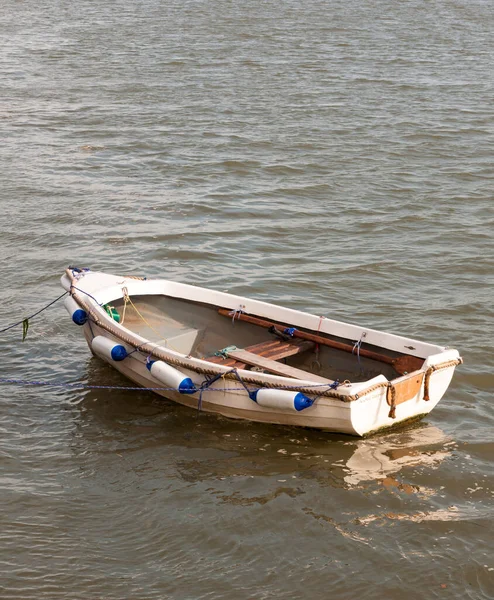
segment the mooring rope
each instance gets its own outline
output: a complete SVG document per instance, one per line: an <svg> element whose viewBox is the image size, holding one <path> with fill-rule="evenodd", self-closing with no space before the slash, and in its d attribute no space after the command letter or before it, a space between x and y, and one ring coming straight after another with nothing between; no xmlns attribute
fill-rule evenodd
<svg viewBox="0 0 494 600"><path fill-rule="evenodd" d="M98 306L102 306L102 303L98 302L94 296L80 288L72 284L70 289L74 289L84 294L92 299Z"/></svg>
<svg viewBox="0 0 494 600"><path fill-rule="evenodd" d="M165 388L161 387L151 388L127 386L92 385L76 382L57 382L29 380L18 379L0 378L0 384L5 384L29 386L37 386L56 387L76 389L101 389L126 390L159 391L159 390L166 391L176 391L176 388Z"/></svg>
<svg viewBox="0 0 494 600"><path fill-rule="evenodd" d="M29 386L35 386L54 387L74 389L94 389L117 390L142 391L177 391L177 388L163 387L120 386L86 384L78 382L56 382L33 380L14 379L4 378L0 378L0 384L5 384ZM213 388L208 386L201 391L239 391L239 388Z"/></svg>
<svg viewBox="0 0 494 600"><path fill-rule="evenodd" d="M198 389L199 395L197 409L200 412L202 409L202 395L204 391L212 390L211 385L220 379L223 379L225 374L219 374L211 378L207 376L203 382Z"/></svg>
<svg viewBox="0 0 494 600"><path fill-rule="evenodd" d="M48 308L52 306L62 298L68 294L68 292L64 292L64 293L54 300L36 312L29 316L24 318L17 322L10 325L5 328L0 330L0 333L4 333L13 328L22 324L24 328L25 333L27 333L27 329L30 319L32 319ZM24 337L25 339L25 334Z"/></svg>
<svg viewBox="0 0 494 600"><path fill-rule="evenodd" d="M76 382L56 382L37 380L30 380L10 378L0 378L0 384L32 386L63 387L78 389L104 389L127 390L156 391L177 391L177 388L157 387L127 386L93 385ZM246 390L250 392L245 383L241 378L235 368L225 373L219 374L212 379L204 381L199 387L197 391L219 391L223 392L228 391L239 391L239 387L231 388L212 388L211 384L220 379L224 379L225 374L233 374L239 382ZM300 386L287 386L282 389L291 390L298 390ZM314 387L328 387L328 384L314 384Z"/></svg>

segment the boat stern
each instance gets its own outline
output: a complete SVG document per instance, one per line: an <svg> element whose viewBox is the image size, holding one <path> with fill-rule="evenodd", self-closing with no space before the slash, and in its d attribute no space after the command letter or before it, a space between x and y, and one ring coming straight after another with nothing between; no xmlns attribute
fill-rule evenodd
<svg viewBox="0 0 494 600"><path fill-rule="evenodd" d="M423 367L419 370L390 381L382 381L377 385L356 392L355 398L351 403L351 415L352 425L357 434L362 436L407 423L425 416L436 406L445 393L452 379L456 366L463 362L457 350L447 350L441 353L431 356L425 360Z"/></svg>

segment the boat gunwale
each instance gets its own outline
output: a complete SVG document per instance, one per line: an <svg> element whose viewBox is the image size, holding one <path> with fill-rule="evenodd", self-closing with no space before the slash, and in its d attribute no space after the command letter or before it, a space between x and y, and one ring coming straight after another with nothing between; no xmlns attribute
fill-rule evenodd
<svg viewBox="0 0 494 600"><path fill-rule="evenodd" d="M277 320L307 331L323 334L340 339L359 340L363 332L367 337L374 336L382 336L387 344L370 342L366 339L365 344L371 346L400 355L408 355L423 359L447 351L446 347L435 344L358 324L350 323L298 310L257 299L238 295L166 279L154 279L119 277L105 273L90 271L86 274L93 276L102 276L112 281L106 283L93 291L94 295L101 296L97 301L101 305L123 298L123 287L133 287L132 295L164 296L234 311L239 310L243 302L252 304L257 308L255 312L249 311L245 312L259 317ZM268 313L273 310L281 312L284 316L292 318L283 320L278 317L271 317ZM325 330L329 327L347 329L343 335ZM205 301L194 298L198 292L209 295L211 300ZM314 324L302 325L296 321L313 320ZM137 289L139 287L147 288L152 287L156 289L152 292ZM405 344L398 349L391 346L398 344ZM74 275L67 269L69 279ZM157 286L162 286L161 291L156 291ZM86 295L86 290L80 290ZM231 301L230 305L225 302ZM73 286L77 291L77 286Z"/></svg>

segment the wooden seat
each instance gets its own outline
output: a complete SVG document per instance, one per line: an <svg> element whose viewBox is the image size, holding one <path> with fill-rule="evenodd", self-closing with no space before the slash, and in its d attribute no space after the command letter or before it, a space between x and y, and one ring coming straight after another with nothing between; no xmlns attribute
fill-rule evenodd
<svg viewBox="0 0 494 600"><path fill-rule="evenodd" d="M286 374L287 370L298 371L305 374L305 379L309 378L314 379L315 376L281 363L275 362L284 358L298 354L313 349L315 345L312 341L300 340L286 341L278 339L273 339L256 344L243 349L232 350L227 352L228 358L215 356L206 358L207 361L238 369L243 369L249 366L257 366L272 372L278 372L278 374ZM293 377L302 378L292 374Z"/></svg>
<svg viewBox="0 0 494 600"><path fill-rule="evenodd" d="M253 366L259 367L271 373L301 380L305 380L320 383L326 383L331 384L333 381L288 365L266 357L255 354L246 350L233 350L228 353L231 357Z"/></svg>
<svg viewBox="0 0 494 600"><path fill-rule="evenodd" d="M277 339L273 339L245 348L248 352L274 360L278 360L304 352L308 350L312 350L316 345L312 342L308 342L304 340L294 340L286 341Z"/></svg>

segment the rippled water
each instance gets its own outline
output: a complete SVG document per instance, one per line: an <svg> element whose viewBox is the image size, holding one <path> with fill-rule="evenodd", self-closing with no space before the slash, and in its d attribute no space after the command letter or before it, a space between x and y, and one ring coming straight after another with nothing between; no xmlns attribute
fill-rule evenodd
<svg viewBox="0 0 494 600"><path fill-rule="evenodd" d="M302 430L231 421L190 411L141 392L104 392L1 385L0 410L0 476L2 495L0 538L0 587L2 599L138 599L487 598L494 597L493 496L493 317L494 241L493 167L494 17L491 2L479 0L391 0L276 2L119 0L40 3L5 0L0 8L0 128L1 328L31 313L61 293L57 280L69 262L115 273L161 276L230 291L459 348L465 360L443 401L423 423L406 430L364 440ZM92 357L59 303L33 321L24 344L19 329L1 335L2 377L124 385L123 378Z"/></svg>

